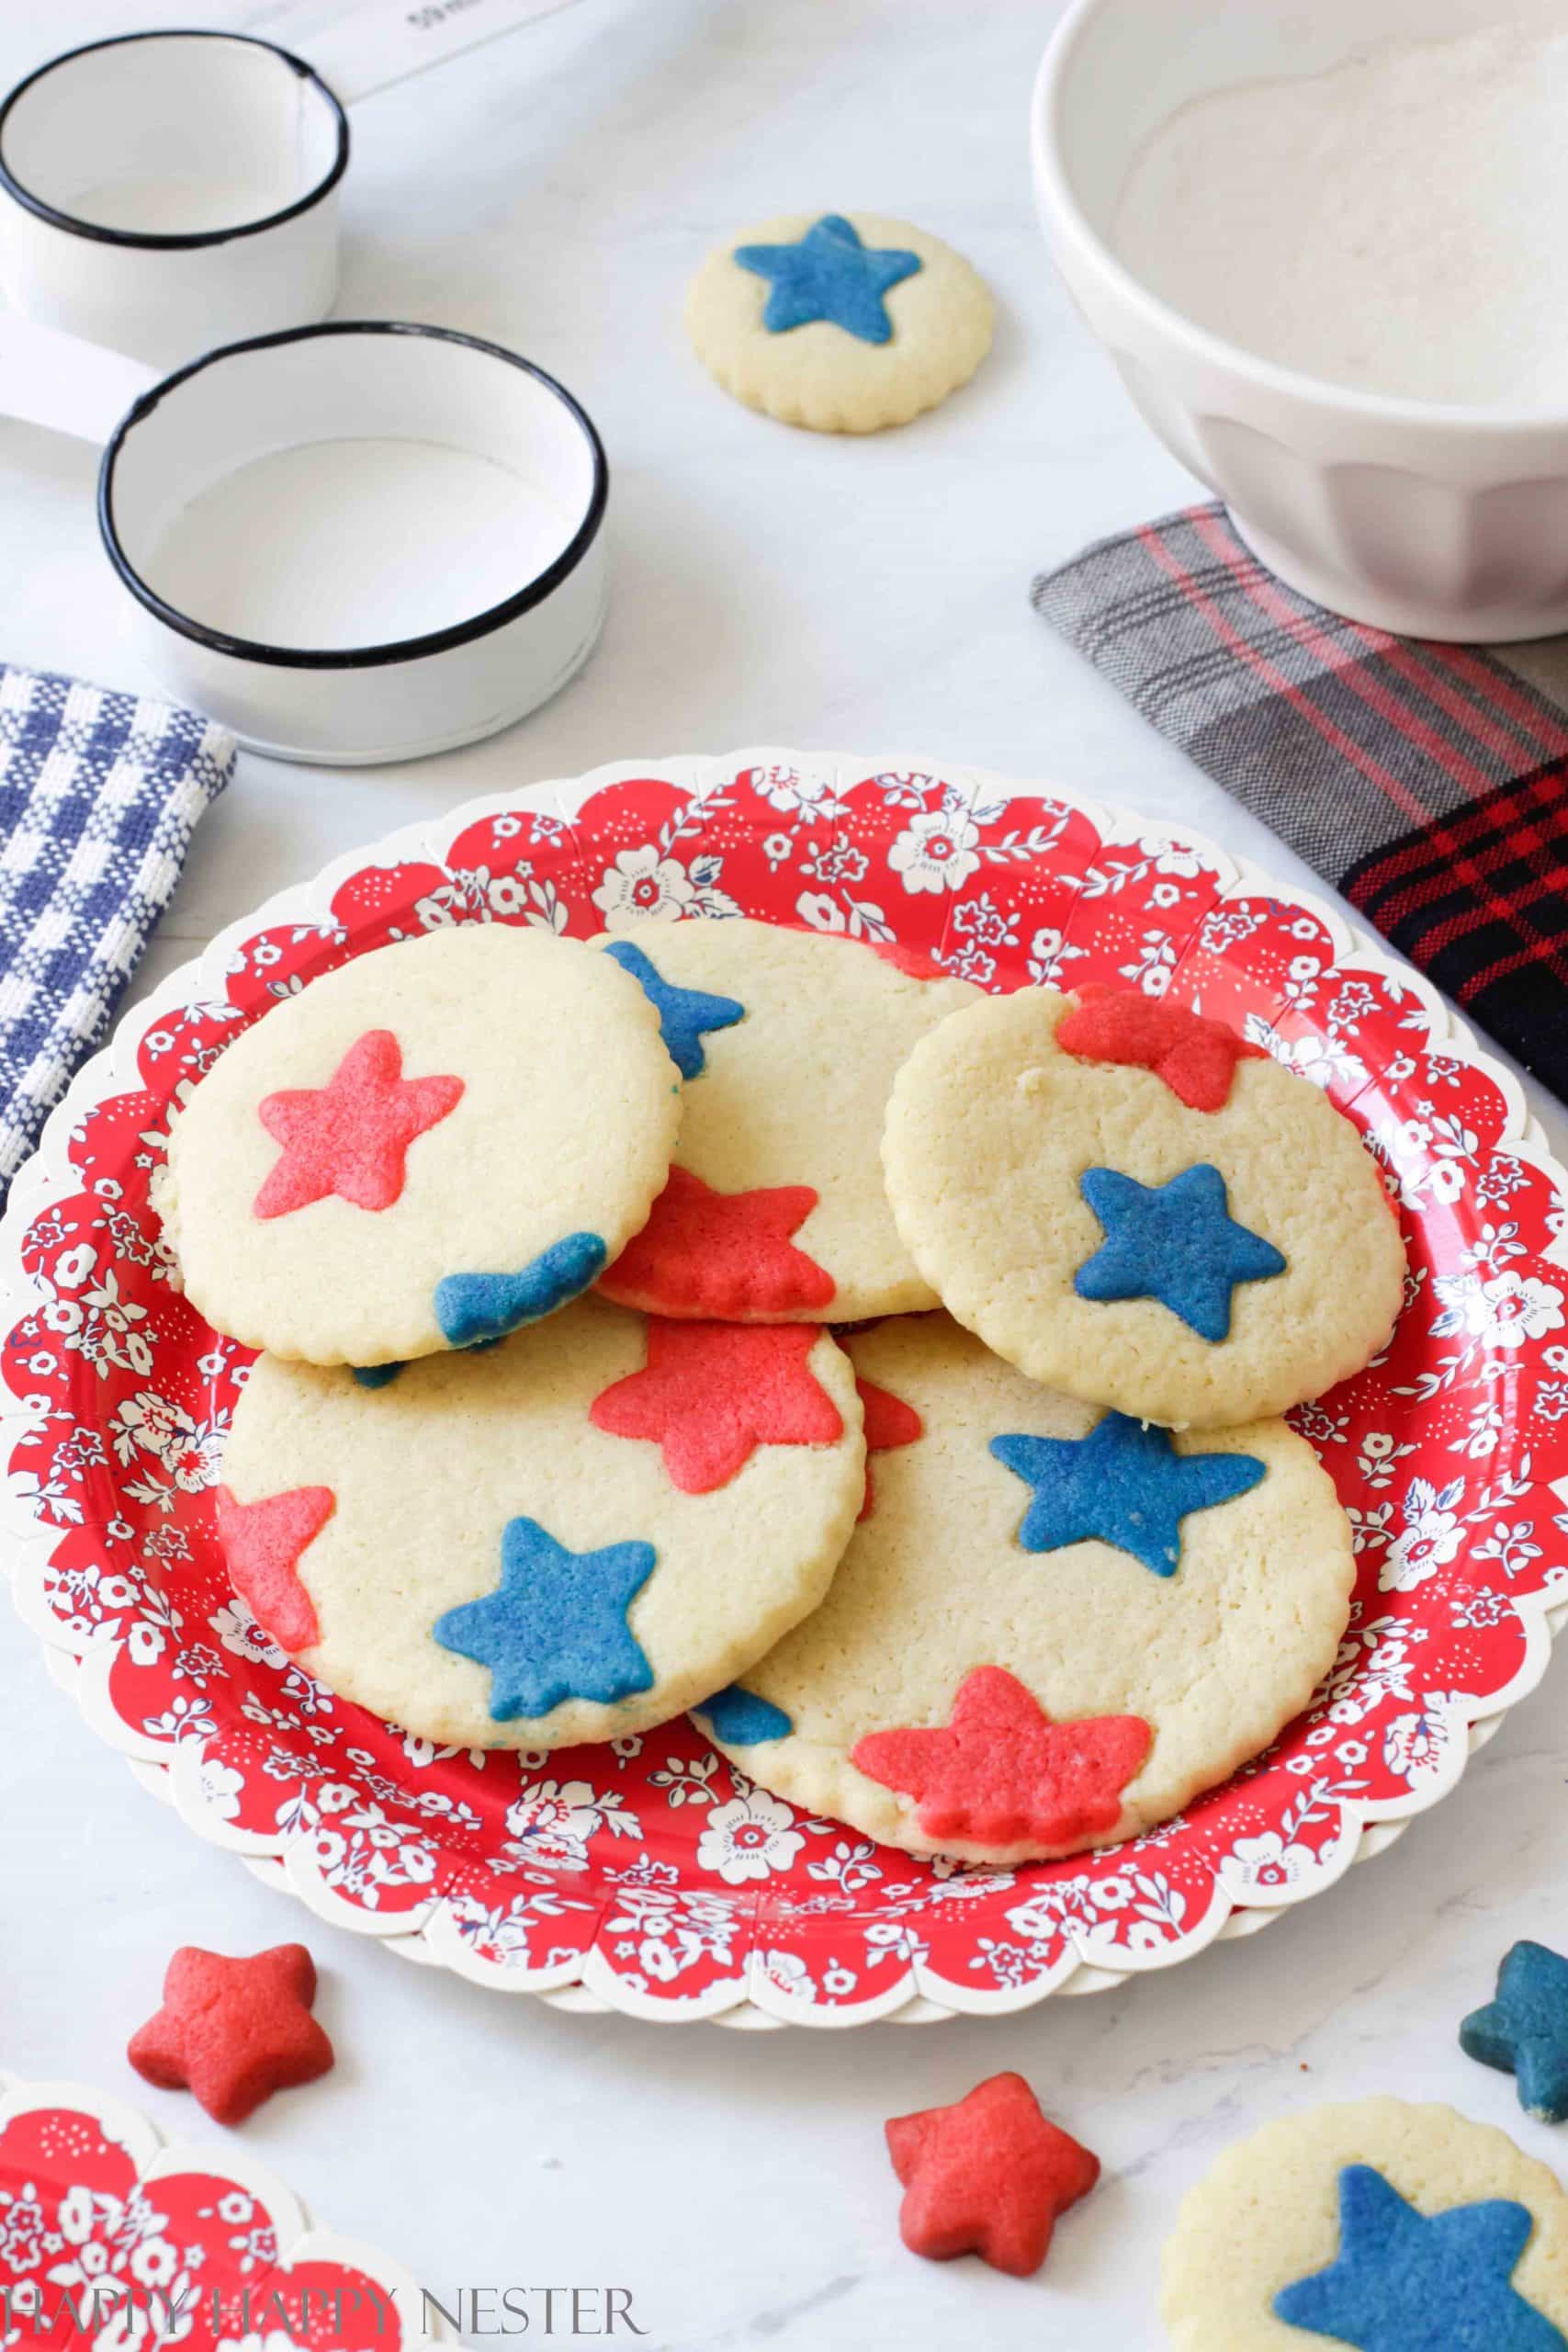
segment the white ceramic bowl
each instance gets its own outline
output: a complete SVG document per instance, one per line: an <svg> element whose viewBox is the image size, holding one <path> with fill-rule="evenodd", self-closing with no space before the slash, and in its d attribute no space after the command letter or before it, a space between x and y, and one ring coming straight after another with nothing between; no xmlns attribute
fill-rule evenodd
<svg viewBox="0 0 1568 2352"><path fill-rule="evenodd" d="M1568 386L1558 413L1426 403L1356 391L1274 365L1203 331L1156 298L1116 260L1109 243L1113 209L1141 141L1176 108L1212 91L1263 77L1320 74L1380 40L1443 38L1506 21L1562 26L1562 0L1075 0L1044 55L1033 93L1031 134L1035 194L1047 243L1087 323L1108 348L1139 412L1176 457L1226 503L1237 529L1261 560L1287 582L1333 610L1398 633L1480 642L1538 637L1568 629Z"/></svg>

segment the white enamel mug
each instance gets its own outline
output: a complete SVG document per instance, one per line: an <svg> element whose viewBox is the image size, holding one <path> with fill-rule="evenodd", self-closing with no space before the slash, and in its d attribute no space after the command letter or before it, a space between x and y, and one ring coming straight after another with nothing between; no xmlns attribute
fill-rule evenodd
<svg viewBox="0 0 1568 2352"><path fill-rule="evenodd" d="M479 42L569 4L569 0L461 0L412 7L403 0L367 0L313 44L321 69L267 40L231 33L175 28L122 35L76 48L40 65L0 101L0 279L11 307L25 317L167 368L213 346L324 318L337 292L339 187L351 153L346 106Z"/></svg>
<svg viewBox="0 0 1568 2352"><path fill-rule="evenodd" d="M535 365L498 345L445 328L380 322L304 326L221 347L160 380L138 363L26 322L0 319L0 408L106 444L97 492L101 538L128 596L141 661L164 692L226 724L248 748L276 757L341 765L416 758L482 738L523 718L574 676L595 645L604 614L607 464L594 424L570 393Z"/></svg>

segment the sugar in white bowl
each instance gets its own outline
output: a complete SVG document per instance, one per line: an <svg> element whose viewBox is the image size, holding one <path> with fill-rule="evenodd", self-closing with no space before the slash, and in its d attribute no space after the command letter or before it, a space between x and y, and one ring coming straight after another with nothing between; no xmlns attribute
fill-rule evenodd
<svg viewBox="0 0 1568 2352"><path fill-rule="evenodd" d="M1195 98L1156 127L1134 155L1116 209L1110 243L1132 275L1190 321L1261 357L1334 383L1411 400L1533 410L1568 410L1568 29L1536 31L1513 22L1445 40L1380 41L1324 73L1246 83Z"/></svg>

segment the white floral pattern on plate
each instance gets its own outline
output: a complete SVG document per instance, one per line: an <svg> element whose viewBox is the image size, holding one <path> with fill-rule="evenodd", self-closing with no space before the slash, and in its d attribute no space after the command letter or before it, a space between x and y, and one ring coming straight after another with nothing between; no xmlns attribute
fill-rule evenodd
<svg viewBox="0 0 1568 2352"><path fill-rule="evenodd" d="M1174 1962L1318 1891L1451 1786L1469 1751L1543 1668L1551 1617L1568 1605L1568 1526L1553 1484L1568 1476L1568 1309L1564 1188L1506 1075L1455 1030L1431 992L1311 903L1280 896L1216 851L1055 793L969 775L768 752L601 775L460 812L434 832L396 837L262 910L167 985L79 1080L14 1190L0 1256L0 1383L19 1605L69 1668L93 1725L168 1781L186 1818L333 1918L478 1978L649 2016L818 2020L1003 2008ZM994 989L1116 978L1227 1019L1340 1103L1382 1169L1412 1247L1406 1312L1384 1359L1297 1416L1350 1511L1360 1565L1355 1613L1335 1668L1304 1715L1224 1788L1126 1849L1005 1874L911 1861L753 1790L684 1722L605 1747L544 1757L439 1750L326 1694L263 1636L228 1588L213 1544L211 1484L247 1352L202 1327L180 1296L146 1196L174 1109L238 1028L315 974L376 944L453 922L513 921L588 936L603 928L741 913L813 927Z"/></svg>

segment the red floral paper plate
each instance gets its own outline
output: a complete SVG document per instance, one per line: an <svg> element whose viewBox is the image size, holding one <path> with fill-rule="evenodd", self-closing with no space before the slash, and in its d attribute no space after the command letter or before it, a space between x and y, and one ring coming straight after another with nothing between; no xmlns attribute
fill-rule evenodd
<svg viewBox="0 0 1568 2352"><path fill-rule="evenodd" d="M466 808L436 827L399 834L270 903L166 984L81 1074L13 1191L0 1246L0 1411L12 1415L7 1510L18 1598L95 1725L192 1825L331 1918L488 1984L652 2018L833 2023L1011 2008L1175 1962L1321 1890L1452 1786L1471 1750L1544 1669L1553 1612L1568 1611L1568 1527L1551 1487L1568 1475L1568 1176L1550 1159L1510 1076L1479 1051L1430 990L1311 900L1283 896L1216 849L1056 792L963 772L771 752L626 768ZM1118 979L1223 1016L1334 1098L1359 1125L1399 1205L1411 1248L1407 1308L1383 1359L1293 1419L1327 1464L1355 1526L1360 1569L1354 1618L1329 1681L1266 1756L1162 1828L1118 1849L1010 1872L916 1862L750 1787L684 1720L640 1737L548 1755L438 1751L328 1694L280 1656L232 1597L214 1546L211 1491L246 1351L214 1335L184 1303L146 1198L174 1109L229 1040L276 1000L363 950L445 923L502 920L573 933L739 912L915 950L987 989Z"/></svg>
<svg viewBox="0 0 1568 2352"><path fill-rule="evenodd" d="M298 2199L271 2176L237 2151L166 2146L145 2117L76 2084L23 2084L0 2074L0 2343L51 2348L92 2345L106 2352L176 2344L197 2352L410 2352L448 2338L438 2319L427 2328L423 2297L410 2275L372 2249L309 2225Z"/></svg>

